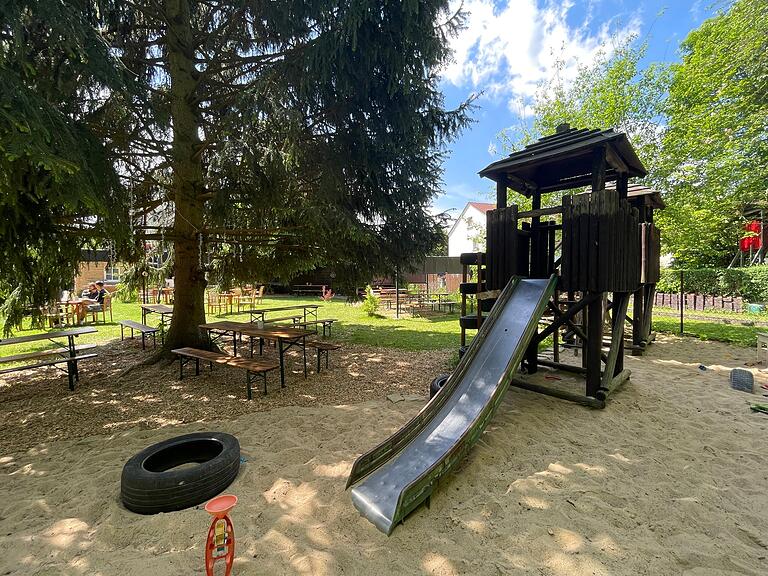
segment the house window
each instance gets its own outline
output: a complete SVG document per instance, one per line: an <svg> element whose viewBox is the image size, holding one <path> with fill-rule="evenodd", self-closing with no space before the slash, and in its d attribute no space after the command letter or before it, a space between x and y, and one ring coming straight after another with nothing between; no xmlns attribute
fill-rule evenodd
<svg viewBox="0 0 768 576"><path fill-rule="evenodd" d="M105 281L120 281L120 275L119 268L115 266L107 266L105 269Z"/></svg>

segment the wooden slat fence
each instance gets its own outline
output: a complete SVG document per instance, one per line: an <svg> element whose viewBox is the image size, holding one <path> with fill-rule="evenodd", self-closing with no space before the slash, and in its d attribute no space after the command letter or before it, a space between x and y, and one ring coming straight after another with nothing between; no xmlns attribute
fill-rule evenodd
<svg viewBox="0 0 768 576"><path fill-rule="evenodd" d="M743 308L743 300L741 297L727 296L718 296L690 293L686 293L684 296L685 309L702 311L709 310L719 310L736 311L741 312ZM654 306L670 307L676 309L680 309L680 294L676 293L665 293L657 292L655 295Z"/></svg>

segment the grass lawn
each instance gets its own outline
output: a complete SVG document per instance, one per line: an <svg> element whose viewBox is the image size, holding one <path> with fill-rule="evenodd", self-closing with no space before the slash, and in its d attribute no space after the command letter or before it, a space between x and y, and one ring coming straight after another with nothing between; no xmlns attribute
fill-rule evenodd
<svg viewBox="0 0 768 576"><path fill-rule="evenodd" d="M319 318L334 318L338 320L333 327L333 339L348 343L395 348L414 351L458 348L460 331L457 319L459 314L444 314L428 317L412 317L407 312L399 319L381 315L370 317L357 305L349 305L342 301L322 302L317 299L285 296L264 297L263 304L257 308L265 308L299 304L321 304L318 314ZM757 332L767 330L764 328L698 320L685 320L685 334L706 340L715 340L750 347L755 345ZM141 311L138 303L125 303L113 301L113 322L89 324L96 327L99 332L78 337L77 344L102 343L120 336L119 320L126 319L141 321ZM4 356L54 347L49 342L41 341L0 347L0 355ZM653 324L654 331L673 333L679 333L679 320L673 317L655 316ZM248 313L208 316L209 320L225 319L239 321L249 321ZM31 330L27 319L24 325L27 329L14 333L13 337L45 332L45 330ZM148 315L148 324L158 324L158 315Z"/></svg>
<svg viewBox="0 0 768 576"><path fill-rule="evenodd" d="M442 314L431 317L411 317L410 313L403 314L400 319L383 316L370 317L357 305L348 305L342 300L323 302L318 299L284 296L264 297L263 303L255 308L265 308L301 304L320 304L318 318L334 318L338 320L333 327L333 339L356 344L397 348L408 350L422 350L443 349L453 347L458 348L460 331L457 314ZM105 324L88 322L87 326L94 326L99 332L80 336L76 340L77 344L102 343L120 336L119 320L129 319L141 322L141 310L138 303L124 303L114 300L113 305L113 321ZM40 350L53 347L49 342L42 341L0 347L1 356ZM249 314L243 313L208 315L208 321L222 320L249 321ZM22 336L46 332L49 330L31 329L28 318L23 325L25 329L16 332L11 336ZM159 324L159 316L151 314L146 318L149 325Z"/></svg>
<svg viewBox="0 0 768 576"><path fill-rule="evenodd" d="M763 327L747 326L709 321L686 319L684 323L684 335L696 337L703 340L714 340L749 347L756 346L756 333L767 330ZM655 316L653 322L653 329L660 332L679 334L679 318Z"/></svg>

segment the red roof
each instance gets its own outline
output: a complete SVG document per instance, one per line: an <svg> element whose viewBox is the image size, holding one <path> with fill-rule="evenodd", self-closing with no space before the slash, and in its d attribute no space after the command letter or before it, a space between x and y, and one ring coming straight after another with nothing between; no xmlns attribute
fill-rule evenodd
<svg viewBox="0 0 768 576"><path fill-rule="evenodd" d="M496 205L492 203L470 202L468 204L470 205L484 214L488 211L496 208Z"/></svg>

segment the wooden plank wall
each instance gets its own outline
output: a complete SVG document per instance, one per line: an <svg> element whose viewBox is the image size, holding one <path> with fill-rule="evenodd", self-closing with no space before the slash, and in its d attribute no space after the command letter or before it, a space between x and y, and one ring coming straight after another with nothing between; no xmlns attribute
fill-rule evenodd
<svg viewBox="0 0 768 576"><path fill-rule="evenodd" d="M633 292L639 287L641 272L642 246L638 211L625 200L619 200L616 190L603 190L598 192L581 194L563 198L562 289L570 291L615 292Z"/></svg>
<svg viewBox="0 0 768 576"><path fill-rule="evenodd" d="M661 250L660 233L657 227L652 223L641 223L640 228L641 245L642 261L640 282L644 284L654 284L658 282L660 278L660 254Z"/></svg>
<svg viewBox="0 0 768 576"><path fill-rule="evenodd" d="M511 277L518 273L518 253L517 206L504 207L486 212L487 223L486 252L487 286L488 290L499 290L504 288Z"/></svg>

